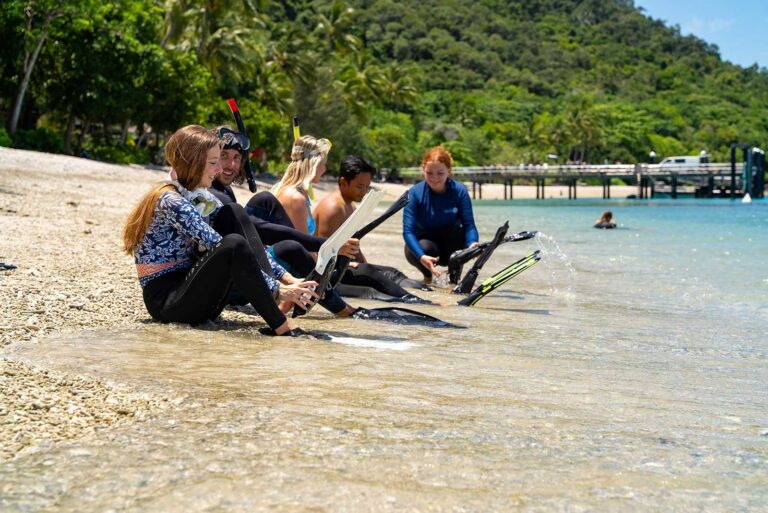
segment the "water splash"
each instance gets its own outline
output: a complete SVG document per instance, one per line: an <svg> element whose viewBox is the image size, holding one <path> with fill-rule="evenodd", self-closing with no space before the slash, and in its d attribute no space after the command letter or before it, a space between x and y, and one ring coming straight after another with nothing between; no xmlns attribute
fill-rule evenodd
<svg viewBox="0 0 768 513"><path fill-rule="evenodd" d="M567 302L571 302L575 297L575 284L576 272L572 265L570 260L553 237L539 231L534 239L542 255L541 263L543 263L548 272L548 283L550 295L564 298Z"/></svg>

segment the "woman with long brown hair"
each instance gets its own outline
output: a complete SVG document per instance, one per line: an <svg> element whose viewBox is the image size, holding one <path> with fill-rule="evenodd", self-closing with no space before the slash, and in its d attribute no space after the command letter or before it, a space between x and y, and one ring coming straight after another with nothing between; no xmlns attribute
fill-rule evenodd
<svg viewBox="0 0 768 513"><path fill-rule="evenodd" d="M145 304L150 315L159 321L197 324L216 318L224 308L231 288L235 285L269 325L268 334L293 335L301 334L299 330L293 330L276 301L283 301L285 310L295 304L304 307L312 297L318 296L309 288L317 284L313 282L298 282L267 256L254 228L239 205L222 206L208 190L220 169L221 142L215 132L196 125L190 125L177 130L168 140L165 150L166 158L172 168L171 179L145 194L128 216L123 233L124 251L134 255Z"/></svg>

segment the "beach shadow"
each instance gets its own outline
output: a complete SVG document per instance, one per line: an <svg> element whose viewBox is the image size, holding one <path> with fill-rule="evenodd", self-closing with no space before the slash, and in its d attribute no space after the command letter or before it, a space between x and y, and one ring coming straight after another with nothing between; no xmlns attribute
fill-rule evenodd
<svg viewBox="0 0 768 513"><path fill-rule="evenodd" d="M216 332L234 332L244 330L256 330L267 326L266 322L260 317L255 314L253 320L237 319L232 319L222 320L220 317L215 320L192 326L184 323L164 323L151 318L141 319L139 323L146 326L153 326L178 327L186 330Z"/></svg>

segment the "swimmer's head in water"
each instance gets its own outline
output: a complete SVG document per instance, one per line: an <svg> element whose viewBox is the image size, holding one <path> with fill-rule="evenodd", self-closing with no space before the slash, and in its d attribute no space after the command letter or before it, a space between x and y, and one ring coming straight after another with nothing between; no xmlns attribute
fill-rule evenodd
<svg viewBox="0 0 768 513"><path fill-rule="evenodd" d="M368 191L373 177L377 173L376 168L362 158L352 155L348 155L341 163L338 183L342 196L347 200L356 202L360 202Z"/></svg>

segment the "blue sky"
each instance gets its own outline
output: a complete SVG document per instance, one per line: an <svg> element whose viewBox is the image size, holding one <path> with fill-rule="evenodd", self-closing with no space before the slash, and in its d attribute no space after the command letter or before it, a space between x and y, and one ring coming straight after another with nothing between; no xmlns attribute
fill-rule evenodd
<svg viewBox="0 0 768 513"><path fill-rule="evenodd" d="M768 0L635 0L635 6L644 8L645 14L655 19L664 20L667 25L679 25L684 35L691 34L718 46L722 58L738 65L750 66L756 63L762 67L768 67Z"/></svg>

